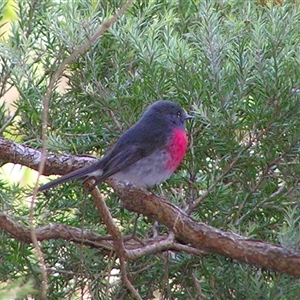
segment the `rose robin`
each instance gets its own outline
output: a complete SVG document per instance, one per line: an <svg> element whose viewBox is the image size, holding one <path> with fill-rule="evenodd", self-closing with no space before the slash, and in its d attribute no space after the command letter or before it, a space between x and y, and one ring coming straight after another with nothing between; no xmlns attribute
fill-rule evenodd
<svg viewBox="0 0 300 300"><path fill-rule="evenodd" d="M76 179L85 179L94 178L97 183L103 182L109 177L128 182L133 184L138 187L150 187L160 183L169 178L179 165L185 154L188 142L185 127L185 121L192 118L178 104L167 101L157 101L146 110L139 121L123 134L112 149L102 158L93 164L71 172L40 187L37 191L41 192L68 181Z"/></svg>

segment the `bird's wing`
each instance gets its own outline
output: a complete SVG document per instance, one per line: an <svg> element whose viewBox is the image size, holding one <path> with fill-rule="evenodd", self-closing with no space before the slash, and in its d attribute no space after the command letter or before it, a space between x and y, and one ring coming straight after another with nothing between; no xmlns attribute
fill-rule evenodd
<svg viewBox="0 0 300 300"><path fill-rule="evenodd" d="M116 151L113 155L109 155L109 159L107 160L106 161L103 168L103 172L102 176L96 178L98 182L106 180L109 177L113 175L134 164L134 163L147 156L154 152L155 149L149 148L146 150L136 145L125 146L121 151ZM99 165L101 162L103 166L103 162L99 161Z"/></svg>
<svg viewBox="0 0 300 300"><path fill-rule="evenodd" d="M141 122L136 124L125 133L107 155L98 162L98 169L103 169L103 174L97 178L97 181L104 181L109 177L132 165L141 159L150 155L157 150L165 147L168 142L168 130L161 131L159 126L150 126Z"/></svg>

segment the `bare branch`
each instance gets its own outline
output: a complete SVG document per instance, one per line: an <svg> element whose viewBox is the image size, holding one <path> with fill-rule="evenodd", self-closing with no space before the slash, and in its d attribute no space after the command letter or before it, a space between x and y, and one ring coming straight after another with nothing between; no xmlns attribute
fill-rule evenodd
<svg viewBox="0 0 300 300"><path fill-rule="evenodd" d="M94 188L91 192L94 202L99 213L107 227L110 234L112 235L113 239L114 248L119 259L120 263L120 267L122 278L123 283L127 288L130 292L133 297L138 300L142 299L128 278L127 274L126 265L126 251L123 240L123 237L119 229L115 223L106 204L97 187L93 188L95 183L91 180L85 183L88 189Z"/></svg>
<svg viewBox="0 0 300 300"><path fill-rule="evenodd" d="M4 163L9 163L20 164L28 167L37 171L41 160L41 151L28 147L28 146L16 143L11 140L0 137L0 160ZM43 171L43 175L54 175L52 174L62 175L79 168L85 166L89 163L95 162L95 159L90 156L73 156L69 155L47 154L46 159L45 167Z"/></svg>
<svg viewBox="0 0 300 300"><path fill-rule="evenodd" d="M38 241L40 242L52 239L62 239L66 241L71 241L77 244L99 249L107 250L109 252L114 251L113 239L111 235L102 236L92 231L63 224L53 224L44 226L36 227L35 231ZM145 239L142 243L129 237L123 237L126 252L125 254L126 260L136 260L144 256L155 254L170 250L201 256L206 253L202 251L186 245L183 245L177 242L171 242L169 236L163 235L153 239ZM0 228L12 236L17 240L31 245L30 229L16 220L11 216L1 211L0 212Z"/></svg>

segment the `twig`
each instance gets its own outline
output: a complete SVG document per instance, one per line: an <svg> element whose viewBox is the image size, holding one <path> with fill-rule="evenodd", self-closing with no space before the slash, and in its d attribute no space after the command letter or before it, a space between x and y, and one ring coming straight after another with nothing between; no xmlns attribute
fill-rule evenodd
<svg viewBox="0 0 300 300"><path fill-rule="evenodd" d="M246 151L252 146L254 142L259 140L261 136L263 136L266 132L266 130L263 130L253 138L250 139L248 143L234 158L229 164L228 166L222 173L208 188L201 196L188 206L188 208L186 212L190 215L195 208L199 206L202 202L216 186L219 182L223 180L223 179L232 169L245 151Z"/></svg>
<svg viewBox="0 0 300 300"><path fill-rule="evenodd" d="M32 243L36 252L40 267L42 279L42 283L40 299L46 299L47 297L48 282L47 271L45 261L43 255L43 253L39 244L35 230L34 217L34 203L35 197L32 197L31 202L30 200L29 220L29 224L31 236Z"/></svg>
<svg viewBox="0 0 300 300"><path fill-rule="evenodd" d="M249 148L250 146L248 148L244 148L232 161L219 177L215 180L201 196L188 206L187 213L187 214L191 214L194 209L199 206L202 202L216 186L219 182L223 180L223 179L227 174L234 166L239 159L243 152L244 154L245 150Z"/></svg>
<svg viewBox="0 0 300 300"><path fill-rule="evenodd" d="M194 272L191 275L191 277L195 287L196 293L198 295L197 299L204 299L208 298L202 293L201 287L201 284Z"/></svg>
<svg viewBox="0 0 300 300"><path fill-rule="evenodd" d="M134 224L131 236L133 238L135 238L136 233L137 229L138 220L139 218L139 214L137 214L134 221Z"/></svg>
<svg viewBox="0 0 300 300"><path fill-rule="evenodd" d="M18 112L18 108L13 114L13 115L9 117L7 121L6 121L0 129L0 135L2 135L4 131L11 123L17 115L19 111Z"/></svg>
<svg viewBox="0 0 300 300"><path fill-rule="evenodd" d="M120 262L120 268L122 280L123 283L127 288L135 299L141 300L142 299L137 291L129 280L127 275L126 264L126 250L124 244L122 235L120 231L115 223L105 202L103 198L100 193L98 188L94 188L91 192L94 202L99 213L102 218L103 222L105 223L110 234L112 234L114 247ZM85 186L89 189L93 188L95 182L91 181L86 181Z"/></svg>

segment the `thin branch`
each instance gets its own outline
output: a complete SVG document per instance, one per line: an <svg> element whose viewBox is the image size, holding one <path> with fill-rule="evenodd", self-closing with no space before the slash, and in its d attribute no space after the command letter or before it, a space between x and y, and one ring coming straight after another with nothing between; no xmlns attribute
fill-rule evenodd
<svg viewBox="0 0 300 300"><path fill-rule="evenodd" d="M223 180L226 175L230 172L237 162L241 156L245 151L247 149L251 146L249 144L249 147L242 150L241 151L231 162L228 166L222 173L207 189L201 196L188 206L187 213L190 214L200 205L203 201L213 190L218 184L219 182Z"/></svg>
<svg viewBox="0 0 300 300"><path fill-rule="evenodd" d="M201 196L188 206L188 208L186 212L190 215L203 201L211 192L217 185L220 181L221 182L224 178L233 168L245 151L246 151L252 146L254 142L259 140L261 136L263 136L266 132L266 130L261 130L263 131L259 132L255 138L251 138L248 143L243 149L239 152L229 164L225 170L222 173L208 188Z"/></svg>
<svg viewBox="0 0 300 300"><path fill-rule="evenodd" d="M84 245L93 248L107 250L107 252L114 251L113 239L111 235L100 235L92 231L63 224L55 224L36 227L35 230L36 235L39 242L56 239L62 239L66 241L70 241L80 245ZM198 256L202 256L208 253L190 246L181 244L175 241L171 242L169 236L163 235L156 238L145 239L141 242L126 236L123 237L125 248L126 246L126 260L136 260L144 256L156 254L165 251L172 250L186 253ZM0 211L0 228L9 234L17 240L27 244L32 244L30 229L26 226L22 224L5 212Z"/></svg>
<svg viewBox="0 0 300 300"><path fill-rule="evenodd" d="M161 252L163 251L172 249L174 246L174 238L169 236L163 240L158 239L154 239L152 243L148 243L143 247L126 251L126 258L129 260L135 260L141 257L146 256L147 256L156 252Z"/></svg>
<svg viewBox="0 0 300 300"><path fill-rule="evenodd" d="M5 130L11 123L15 118L17 115L19 111L18 112L18 108L12 115L13 116L10 116L0 129L0 135L4 135L3 134Z"/></svg>
<svg viewBox="0 0 300 300"><path fill-rule="evenodd" d="M124 244L122 235L119 229L115 223L107 206L97 187L93 189L94 183L93 181L88 181L84 184L89 190L92 188L91 194L94 200L97 209L103 221L106 225L109 232L113 238L114 249L116 252L120 262L120 269L123 283L127 288L135 299L140 300L142 299L137 291L132 284L128 278L127 274L126 265L126 250Z"/></svg>

